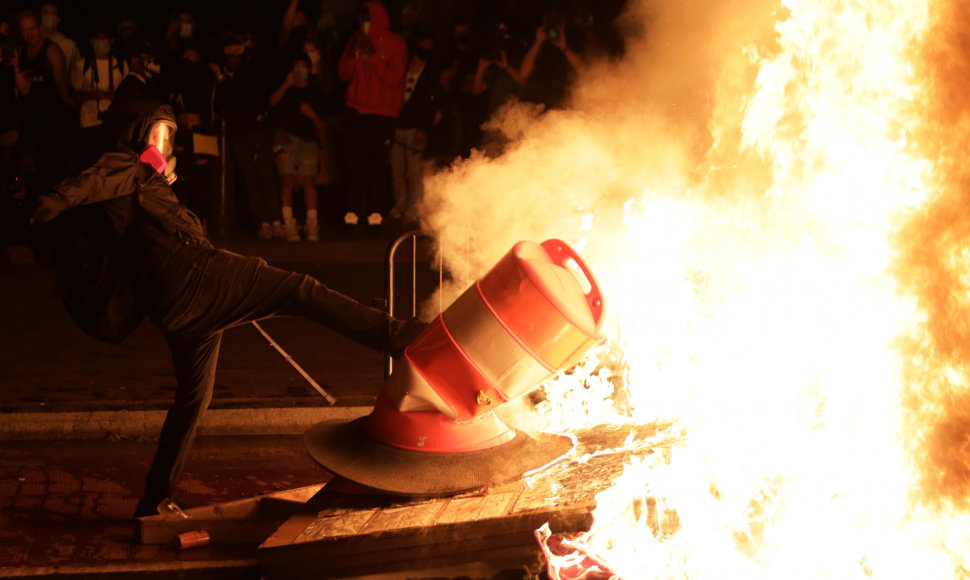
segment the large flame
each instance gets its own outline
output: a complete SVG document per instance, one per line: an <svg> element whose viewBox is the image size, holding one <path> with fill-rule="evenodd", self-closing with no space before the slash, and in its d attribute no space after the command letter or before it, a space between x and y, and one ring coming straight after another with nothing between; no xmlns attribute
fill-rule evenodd
<svg viewBox="0 0 970 580"><path fill-rule="evenodd" d="M629 7L624 21L633 32L624 60L595 66L579 84L570 109L541 114L523 105L507 107L494 122L514 143L500 158L473 157L428 180L425 227L436 235L449 268L459 279L478 275L518 239L563 238L580 248L604 289L609 311L610 353L621 353L622 366L592 361L546 385L547 398L527 420L548 429L567 429L607 423L670 421L683 442L664 452L633 460L609 490L598 495L594 526L580 541L622 578L727 578L943 578L970 577L970 206L965 198L970 171L959 166L970 142L970 101L959 80L970 78L965 39L949 23L966 23L961 5L914 0L749 0L665 2L645 0ZM637 506L647 499L656 507L651 517Z"/></svg>

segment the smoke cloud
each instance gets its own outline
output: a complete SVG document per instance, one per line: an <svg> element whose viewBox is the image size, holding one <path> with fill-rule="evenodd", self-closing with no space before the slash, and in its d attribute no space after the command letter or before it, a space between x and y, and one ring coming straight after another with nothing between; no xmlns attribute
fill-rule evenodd
<svg viewBox="0 0 970 580"><path fill-rule="evenodd" d="M711 115L740 115L741 102L716 105L722 78L730 76L734 85L754 82L752 69L741 48L763 39L751 38L752 30L764 34L765 26L752 24L771 17L774 3L734 1L716 3L693 0L685 2L632 2L616 25L629 32L623 60L594 64L573 88L572 102L567 109L541 112L527 103L510 103L489 122L492 129L501 132L512 142L501 156L490 159L479 153L427 179L422 227L437 239L447 269L460 281L447 292L449 302L473 279L479 276L519 240L558 237L571 244L579 244L594 263L596 254L624 246L624 213L629 211L629 202L655 191L667 196L686 196L703 179L709 179L706 166L714 139L737 139L737 133L710 135ZM724 59L725 54L738 55L735 61Z"/></svg>

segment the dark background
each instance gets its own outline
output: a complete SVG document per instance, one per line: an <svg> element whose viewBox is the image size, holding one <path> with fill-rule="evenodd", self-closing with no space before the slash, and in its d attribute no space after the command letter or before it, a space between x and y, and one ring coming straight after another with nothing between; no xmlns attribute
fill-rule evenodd
<svg viewBox="0 0 970 580"><path fill-rule="evenodd" d="M157 41L163 37L168 23L181 11L191 11L199 23L199 33L204 37L215 37L229 29L251 29L262 38L276 38L288 0L254 0L186 1L166 2L155 0L62 0L57 2L61 18L60 30L78 42L82 50L87 43L82 41L101 25L113 30L122 19L131 18L139 22L146 40ZM600 35L611 44L617 42L613 24L616 17L622 10L626 0L419 0L423 14L422 21L423 27L437 34L440 40L446 40L453 23L464 22L479 30L486 30L502 22L507 23L513 34L530 40L545 11L554 9L569 12L582 9L590 14ZM345 33L355 26L359 0L301 0L299 5L313 22L322 11L331 11L337 16L338 24ZM17 11L26 8L39 10L41 2L31 0L15 2L4 0L0 2L0 16L16 24ZM392 20L392 28L401 29L401 10L410 0L383 0Z"/></svg>

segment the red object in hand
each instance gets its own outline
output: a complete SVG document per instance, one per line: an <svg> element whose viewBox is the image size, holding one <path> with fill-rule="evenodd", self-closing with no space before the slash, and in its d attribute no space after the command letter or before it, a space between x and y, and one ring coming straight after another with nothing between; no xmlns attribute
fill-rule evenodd
<svg viewBox="0 0 970 580"><path fill-rule="evenodd" d="M144 149L139 157L139 160L150 165L159 173L163 173L167 167L168 163L164 156L162 154L156 147L149 145Z"/></svg>

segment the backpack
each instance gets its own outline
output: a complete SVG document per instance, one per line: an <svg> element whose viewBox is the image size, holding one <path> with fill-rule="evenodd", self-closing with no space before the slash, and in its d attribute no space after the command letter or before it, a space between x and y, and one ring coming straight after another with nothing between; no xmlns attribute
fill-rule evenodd
<svg viewBox="0 0 970 580"><path fill-rule="evenodd" d="M56 275L55 292L70 316L87 335L112 344L119 343L137 328L146 314L144 303L138 289L135 264L128 250L129 225L134 213L135 196L129 195L92 204L73 207L59 215L52 255Z"/></svg>
<svg viewBox="0 0 970 580"><path fill-rule="evenodd" d="M108 67L109 75L108 81L109 85L109 92L115 91L114 74L115 70L119 71L120 75L124 77L126 73L124 64L116 55L110 55L108 59L109 65ZM92 86L96 88L100 81L100 75L98 67L96 65L96 58L85 58L82 70L82 75L86 75L88 71L91 71L91 78Z"/></svg>

